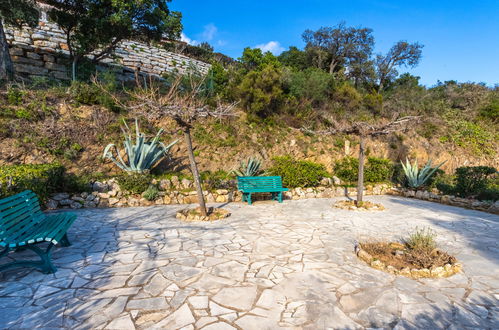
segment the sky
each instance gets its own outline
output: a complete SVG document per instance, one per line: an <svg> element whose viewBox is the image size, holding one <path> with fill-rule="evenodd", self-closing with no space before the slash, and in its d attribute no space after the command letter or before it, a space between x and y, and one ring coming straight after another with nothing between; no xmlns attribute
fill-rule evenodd
<svg viewBox="0 0 499 330"><path fill-rule="evenodd" d="M400 40L424 44L422 60L417 68L402 68L399 72L408 72L421 77L420 82L428 86L434 85L439 81L456 80L460 82L483 82L491 86L499 84L499 0L442 0L438 1L418 0L409 1L356 0L345 1L329 0L303 0L227 1L223 0L211 1L173 0L169 5L172 10L182 11L184 28L183 39L188 42L194 44L205 41L214 46L215 50L235 58L240 57L244 47L258 47L278 54L290 46L304 47L301 36L305 29L315 30L323 26L333 26L344 20L348 26L372 28L376 42L375 53L384 53L395 43Z"/></svg>

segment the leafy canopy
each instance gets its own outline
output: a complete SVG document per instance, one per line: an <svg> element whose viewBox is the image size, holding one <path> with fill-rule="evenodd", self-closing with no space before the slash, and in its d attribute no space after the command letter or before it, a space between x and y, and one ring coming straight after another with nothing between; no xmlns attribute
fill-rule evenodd
<svg viewBox="0 0 499 330"><path fill-rule="evenodd" d="M70 52L73 57L81 57L99 49L93 60L97 60L110 54L119 42L125 39L154 40L159 40L163 37L170 39L179 39L182 28L180 12L170 11L167 4L171 0L46 0L45 2L54 7L49 12L49 17L59 25L66 33Z"/></svg>

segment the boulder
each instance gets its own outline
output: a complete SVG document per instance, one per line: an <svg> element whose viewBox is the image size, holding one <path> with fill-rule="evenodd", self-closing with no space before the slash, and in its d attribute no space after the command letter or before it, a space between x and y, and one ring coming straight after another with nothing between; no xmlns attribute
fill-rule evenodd
<svg viewBox="0 0 499 330"><path fill-rule="evenodd" d="M53 199L49 199L46 204L47 209L51 210L56 209L57 209L58 205L59 205L58 201Z"/></svg>
<svg viewBox="0 0 499 330"><path fill-rule="evenodd" d="M108 184L102 182L96 181L92 184L92 190L98 192L106 192L110 189L109 188Z"/></svg>
<svg viewBox="0 0 499 330"><path fill-rule="evenodd" d="M54 200L57 201L66 200L64 199L69 199L70 195L66 193L59 193L52 196L53 201Z"/></svg>

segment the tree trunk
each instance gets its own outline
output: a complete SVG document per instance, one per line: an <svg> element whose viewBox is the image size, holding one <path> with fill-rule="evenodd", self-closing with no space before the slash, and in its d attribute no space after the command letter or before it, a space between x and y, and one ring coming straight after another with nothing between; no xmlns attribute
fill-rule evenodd
<svg viewBox="0 0 499 330"><path fill-rule="evenodd" d="M184 136L187 147L188 154L192 173L193 174L194 182L197 190L198 200L202 216L207 216L207 211L206 207L202 188L201 184L200 177L195 159L192 145L192 141L190 132L190 128L184 128Z"/></svg>
<svg viewBox="0 0 499 330"><path fill-rule="evenodd" d="M10 81L14 79L14 70L12 62L9 51L9 47L7 41L2 23L0 18L0 81Z"/></svg>
<svg viewBox="0 0 499 330"><path fill-rule="evenodd" d="M337 63L335 59L333 59L330 64L329 71L330 74L333 74L334 72L335 66L336 68Z"/></svg>
<svg viewBox="0 0 499 330"><path fill-rule="evenodd" d="M77 56L73 56L72 67L72 81L76 81L77 79L76 74L77 76L77 68L78 58Z"/></svg>
<svg viewBox="0 0 499 330"><path fill-rule="evenodd" d="M364 169L365 147L365 136L360 134L359 162L358 171L357 197L356 203L359 207L363 200L364 180Z"/></svg>

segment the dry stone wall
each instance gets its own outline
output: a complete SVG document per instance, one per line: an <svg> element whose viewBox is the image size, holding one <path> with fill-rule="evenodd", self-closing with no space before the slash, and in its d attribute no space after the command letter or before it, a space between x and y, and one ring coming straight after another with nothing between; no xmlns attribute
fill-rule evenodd
<svg viewBox="0 0 499 330"><path fill-rule="evenodd" d="M59 80L69 80L70 74L68 57L69 51L64 32L54 23L48 21L46 11L42 10L39 25L35 28L23 28L22 30L6 27L6 35L15 69L17 74L25 78L42 77L47 77ZM135 80L136 74L158 76L171 72L180 72L195 71L206 74L210 68L210 64L162 49L160 43L156 46L136 41L123 41L117 47L112 57L101 60L98 69L104 69L111 66L120 80Z"/></svg>

